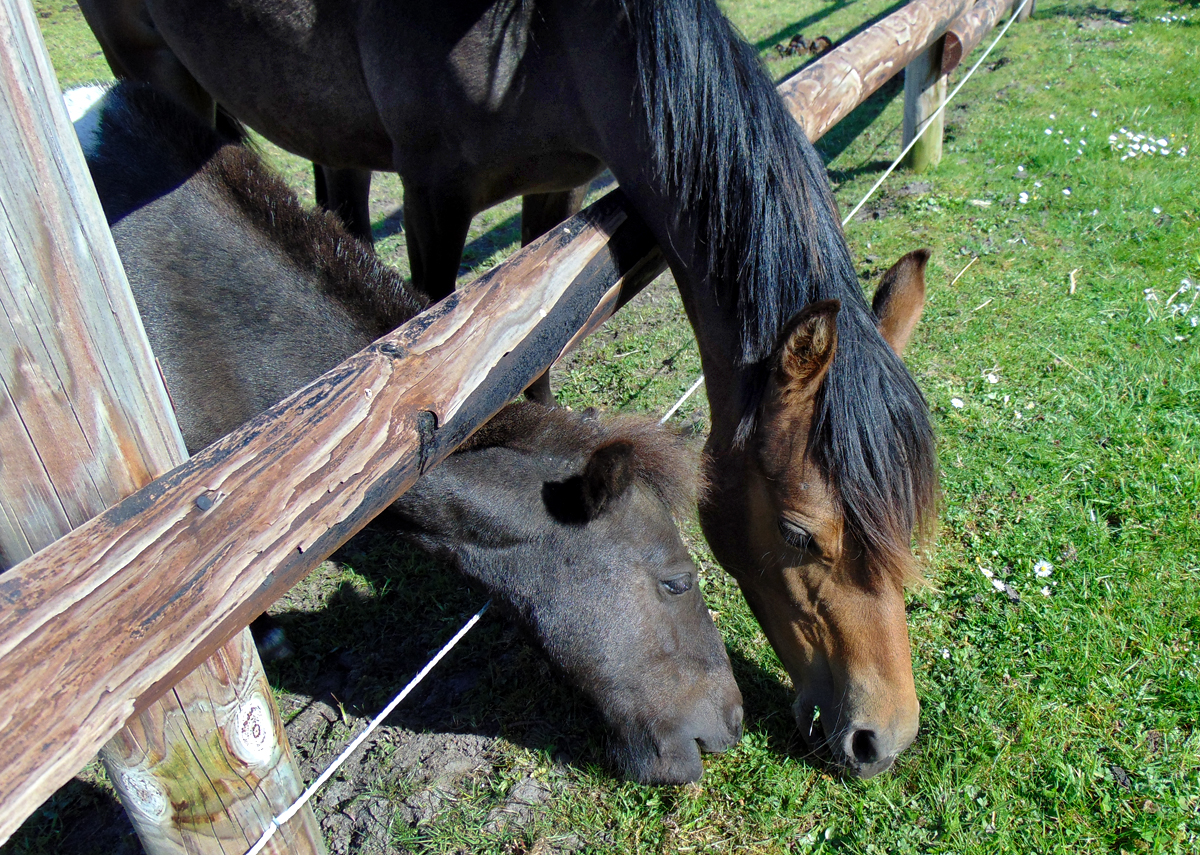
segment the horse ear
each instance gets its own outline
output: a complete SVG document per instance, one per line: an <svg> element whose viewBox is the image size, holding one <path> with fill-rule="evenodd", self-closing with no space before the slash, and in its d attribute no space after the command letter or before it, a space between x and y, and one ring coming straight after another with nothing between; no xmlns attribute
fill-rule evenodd
<svg viewBox="0 0 1200 855"><path fill-rule="evenodd" d="M809 304L793 318L781 337L782 343L777 351L776 382L782 390L812 394L821 382L832 361L836 349L837 333L836 317L840 309L840 300L825 300Z"/></svg>
<svg viewBox="0 0 1200 855"><path fill-rule="evenodd" d="M591 521L600 515L633 484L635 470L634 457L634 446L628 441L618 440L599 447L589 458L582 477L583 509L585 520Z"/></svg>
<svg viewBox="0 0 1200 855"><path fill-rule="evenodd" d="M930 255L930 249L919 249L905 255L883 275L873 300L872 307L881 334L896 353L901 356L922 314L925 298L925 268Z"/></svg>

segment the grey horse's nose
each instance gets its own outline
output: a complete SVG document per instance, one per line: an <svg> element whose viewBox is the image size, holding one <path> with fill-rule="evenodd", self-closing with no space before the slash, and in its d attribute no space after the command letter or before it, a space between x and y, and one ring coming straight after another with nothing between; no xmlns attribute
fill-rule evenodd
<svg viewBox="0 0 1200 855"><path fill-rule="evenodd" d="M705 734L696 738L697 744L701 751L707 753L721 753L740 741L743 717L743 709L740 703L732 706L726 711L723 721L711 730L715 732Z"/></svg>

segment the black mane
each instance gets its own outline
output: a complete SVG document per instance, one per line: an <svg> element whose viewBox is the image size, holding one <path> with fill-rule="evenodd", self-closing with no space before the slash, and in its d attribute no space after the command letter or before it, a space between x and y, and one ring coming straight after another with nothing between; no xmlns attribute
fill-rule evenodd
<svg viewBox="0 0 1200 855"><path fill-rule="evenodd" d="M711 0L622 0L637 46L640 84L657 168L672 197L693 207L707 251L709 283L723 305L735 308L741 336L740 362L748 368L749 388L737 441L744 443L752 433L773 350L786 323L809 302L834 298L841 300L836 357L821 394L808 450L836 487L850 528L885 567L904 562L914 528L923 528L934 508L937 478L933 438L924 399L899 358L883 340L860 287L820 157L788 111L756 55Z"/></svg>

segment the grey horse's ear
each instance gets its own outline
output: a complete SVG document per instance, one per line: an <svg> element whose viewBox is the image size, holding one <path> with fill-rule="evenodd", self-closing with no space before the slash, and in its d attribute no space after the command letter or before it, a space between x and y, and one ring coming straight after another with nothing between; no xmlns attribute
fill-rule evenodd
<svg viewBox="0 0 1200 855"><path fill-rule="evenodd" d="M635 470L634 456L635 452L633 445L628 441L618 440L599 447L589 458L582 477L583 503L584 516L588 522L598 517L617 499L626 492L633 483Z"/></svg>

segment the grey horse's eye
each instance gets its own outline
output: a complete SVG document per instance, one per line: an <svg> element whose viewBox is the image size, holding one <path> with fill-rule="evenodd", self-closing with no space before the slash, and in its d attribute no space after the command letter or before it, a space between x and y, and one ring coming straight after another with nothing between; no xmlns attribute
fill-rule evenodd
<svg viewBox="0 0 1200 855"><path fill-rule="evenodd" d="M677 595L681 595L692 589L692 580L690 574L685 573L677 576L662 580L661 584L670 594Z"/></svg>
<svg viewBox="0 0 1200 855"><path fill-rule="evenodd" d="M778 528L785 541L794 548L801 551L816 549L812 533L802 527L781 518L778 522Z"/></svg>

